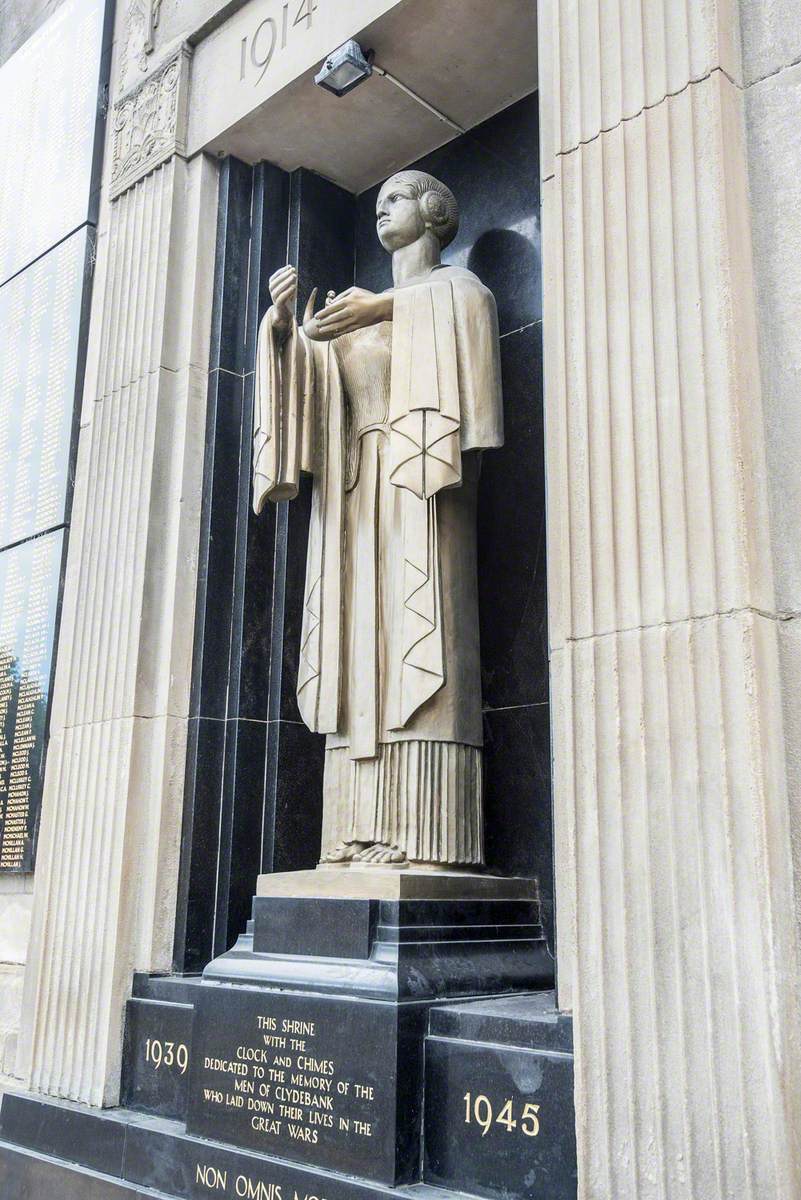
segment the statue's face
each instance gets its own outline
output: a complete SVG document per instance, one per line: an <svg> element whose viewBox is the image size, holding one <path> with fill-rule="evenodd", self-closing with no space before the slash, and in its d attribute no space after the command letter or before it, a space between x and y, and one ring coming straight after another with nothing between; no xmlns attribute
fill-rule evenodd
<svg viewBox="0 0 801 1200"><path fill-rule="evenodd" d="M378 237L383 247L390 253L415 242L425 233L426 225L418 197L414 195L411 185L407 182L402 182L396 177L388 180L383 186L379 194L376 208Z"/></svg>

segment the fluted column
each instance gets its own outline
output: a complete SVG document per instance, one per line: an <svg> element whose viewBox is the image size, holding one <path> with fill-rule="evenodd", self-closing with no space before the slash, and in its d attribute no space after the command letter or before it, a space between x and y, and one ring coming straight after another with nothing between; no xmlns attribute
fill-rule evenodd
<svg viewBox="0 0 801 1200"><path fill-rule="evenodd" d="M583 1200L790 1200L801 1193L799 1162L798 941L769 534L737 42L737 8L730 0L577 3L573 0L540 0L544 280L549 529L549 613L553 695L559 1003L575 1010L579 1192Z"/></svg>
<svg viewBox="0 0 801 1200"><path fill-rule="evenodd" d="M168 970L171 965L197 565L216 201L216 166L206 158L185 161L182 138L189 53L184 48L114 108L106 187L110 197L101 234L90 338L92 357L86 385L36 876L32 952L27 972L21 1072L33 1090L98 1105L115 1102L118 1094L124 1002L135 970Z"/></svg>

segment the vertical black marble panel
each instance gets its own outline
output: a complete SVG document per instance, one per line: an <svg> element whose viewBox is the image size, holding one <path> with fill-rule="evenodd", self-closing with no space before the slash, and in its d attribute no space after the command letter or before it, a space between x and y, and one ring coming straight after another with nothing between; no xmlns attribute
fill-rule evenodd
<svg viewBox="0 0 801 1200"><path fill-rule="evenodd" d="M478 511L479 582L483 701L488 709L548 701L547 595L541 327L539 323L501 338L501 356L504 398L505 446L483 455Z"/></svg>
<svg viewBox="0 0 801 1200"><path fill-rule="evenodd" d="M213 937L220 834L220 819L226 723L215 719L191 717L188 723L187 765L185 781L181 855L174 950L174 969L179 972L200 972L213 955Z"/></svg>
<svg viewBox="0 0 801 1200"><path fill-rule="evenodd" d="M297 499L277 506L274 517L276 525L275 582L273 596L269 714L263 857L265 871L313 868L319 858L322 802L323 737L308 731L301 721L296 698L306 567L306 554L311 498L311 479L303 478ZM289 205L289 259L299 267L298 313L301 317L312 288L318 287L318 306L323 303L327 290L339 291L353 284L355 200L349 193L309 171L299 170L291 175Z"/></svg>
<svg viewBox="0 0 801 1200"><path fill-rule="evenodd" d="M248 289L248 248L250 239L253 172L249 166L229 156L221 165L219 188L217 233L210 366L241 374L245 372L245 347Z"/></svg>
<svg viewBox="0 0 801 1200"><path fill-rule="evenodd" d="M220 890L220 849L231 844L230 816L233 804L231 789L225 795L226 740L231 668L236 622L235 578L240 521L238 513L243 467L243 426L245 419L245 340L247 319L252 169L232 158L221 165L209 380L198 580L181 855L174 952L176 971L199 971L215 952L215 926L221 909L224 929L227 923L228 893Z"/></svg>
<svg viewBox="0 0 801 1200"><path fill-rule="evenodd" d="M289 258L299 269L299 316L303 313L309 295L314 287L318 287L318 299L321 305L329 288L338 292L353 284L354 277L356 200L351 194L310 171L298 169L291 178Z"/></svg>
<svg viewBox="0 0 801 1200"><path fill-rule="evenodd" d="M231 795L230 831L227 836L227 855L221 855L220 880L220 895L227 897L224 914L221 908L218 926L217 945L221 951L232 945L247 923L258 876L261 870L261 855L260 850L265 802L265 760L267 745L267 725L263 722L238 719L227 721L226 750L226 778L225 791ZM230 863L227 880L223 864Z"/></svg>
<svg viewBox="0 0 801 1200"><path fill-rule="evenodd" d="M274 788L274 818L269 845L265 840L265 870L284 871L314 868L319 860L321 843L324 738L310 732L302 722L283 720L269 725L272 739L270 764L273 770Z"/></svg>
<svg viewBox="0 0 801 1200"><path fill-rule="evenodd" d="M554 946L553 873L550 728L548 703L484 711L485 755L485 803L486 855L488 867L500 873L536 876L539 880L543 928L552 952Z"/></svg>

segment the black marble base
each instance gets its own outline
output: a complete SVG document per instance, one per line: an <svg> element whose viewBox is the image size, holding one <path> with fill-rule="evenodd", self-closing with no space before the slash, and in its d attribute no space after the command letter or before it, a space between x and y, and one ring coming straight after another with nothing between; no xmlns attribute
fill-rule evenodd
<svg viewBox="0 0 801 1200"><path fill-rule="evenodd" d="M199 995L195 1008L194 1053L190 1077L187 1128L190 1133L312 1165L390 1184L408 1182L419 1175L423 1042L427 1012L426 1006L362 1002L350 998L241 987L210 986Z"/></svg>
<svg viewBox="0 0 801 1200"><path fill-rule="evenodd" d="M188 1132L312 1165L398 1186L420 1178L423 1086L423 1048L429 1010L438 1001L549 987L553 975L532 890L530 899L391 900L264 896L255 898L252 923L235 948L209 965L195 1001L187 1114Z"/></svg>
<svg viewBox="0 0 801 1200"><path fill-rule="evenodd" d="M467 1195L515 1200L575 1200L576 1178L572 1104L571 1020L554 1011L552 993L504 997L431 1008L425 1048L426 1153L422 1177L398 1187L338 1171L226 1145L217 1137L203 1138L187 1132L183 1123L125 1110L89 1110L73 1104L12 1093L5 1095L0 1112L0 1196L7 1200L143 1200L144 1196L175 1200L247 1196L265 1200L384 1200L393 1195L415 1200L441 1200ZM175 996L200 996L202 988L182 980L138 978L136 987L153 1006L181 1003ZM242 997L257 990L221 988L219 992Z"/></svg>
<svg viewBox="0 0 801 1200"><path fill-rule="evenodd" d="M537 899L398 900L262 897L254 898L253 919L232 950L214 960L204 971L204 980L285 988L394 1002L404 1000L421 1002L547 988L553 984L553 963L544 940Z"/></svg>
<svg viewBox="0 0 801 1200"><path fill-rule="evenodd" d="M437 1196L468 1193L506 1200L566 1200L575 1193L575 1161L565 1151L571 1076L568 1028L532 990L549 986L552 974L534 899L381 900L261 897L245 935L200 978L136 976L127 1012L122 1097L125 1108L102 1112L19 1094L5 1096L0 1121L0 1197L31 1200L45 1194L70 1200L139 1199L141 1189L174 1200L245 1195L263 1200L361 1200L392 1195ZM486 1104L492 1104L492 1118L485 1134Z"/></svg>
<svg viewBox="0 0 801 1200"><path fill-rule="evenodd" d="M127 1004L123 1056L121 1103L124 1107L154 1115L180 1119L185 1119L188 1094L189 1064L191 1055L193 1004L134 997Z"/></svg>
<svg viewBox="0 0 801 1200"><path fill-rule="evenodd" d="M420 1185L396 1189L238 1149L188 1135L180 1123L119 1110L85 1110L67 1103L8 1093L3 1098L0 1113L0 1196L5 1200L141 1200L146 1196L177 1200L248 1197L257 1200L379 1200L398 1195L423 1200L443 1199L452 1194Z"/></svg>
<svg viewBox="0 0 801 1200"><path fill-rule="evenodd" d="M527 1200L574 1200L577 1184L573 1076L572 1019L555 1011L552 993L509 997L432 1009L425 1053L425 1148L424 1179L433 1184L496 1200L525 1196Z"/></svg>

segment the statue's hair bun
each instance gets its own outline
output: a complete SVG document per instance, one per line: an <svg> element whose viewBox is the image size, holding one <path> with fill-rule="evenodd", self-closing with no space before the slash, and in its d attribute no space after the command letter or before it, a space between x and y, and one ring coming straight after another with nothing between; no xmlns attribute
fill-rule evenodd
<svg viewBox="0 0 801 1200"><path fill-rule="evenodd" d="M450 244L456 236L459 226L459 213L458 204L452 191L443 183L427 173L413 170L400 172L391 178L411 186L415 195L419 198L426 220L430 222L436 233L443 248Z"/></svg>

